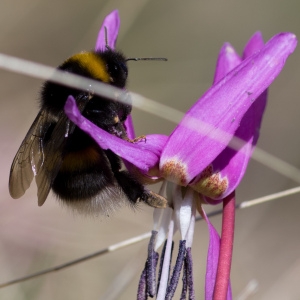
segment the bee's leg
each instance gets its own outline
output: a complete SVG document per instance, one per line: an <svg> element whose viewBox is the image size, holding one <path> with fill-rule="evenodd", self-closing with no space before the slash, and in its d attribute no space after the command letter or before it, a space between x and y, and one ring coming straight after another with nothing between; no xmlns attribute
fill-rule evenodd
<svg viewBox="0 0 300 300"><path fill-rule="evenodd" d="M163 197L155 193L144 188L144 186L138 181L127 171L117 171L113 173L119 185L130 201L134 204L138 203L140 201L144 202L150 206L158 208L163 208L167 207L167 200Z"/></svg>
<svg viewBox="0 0 300 300"><path fill-rule="evenodd" d="M150 206L158 208L163 208L167 207L167 200L163 197L153 192L148 190L131 174L127 171L121 171L121 165L120 158L109 150L105 152L111 164L112 170L114 176L118 183L121 188L131 203L135 204L140 201L144 202Z"/></svg>

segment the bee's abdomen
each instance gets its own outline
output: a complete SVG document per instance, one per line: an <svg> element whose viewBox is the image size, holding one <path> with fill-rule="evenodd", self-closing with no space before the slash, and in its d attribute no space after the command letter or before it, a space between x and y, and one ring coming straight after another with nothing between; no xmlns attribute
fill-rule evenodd
<svg viewBox="0 0 300 300"><path fill-rule="evenodd" d="M91 145L83 149L77 151L69 152L65 155L63 161L62 165L60 169L60 172L67 172L69 173L83 171L84 171L94 167L93 166L98 164L104 159L99 151L96 146Z"/></svg>
<svg viewBox="0 0 300 300"><path fill-rule="evenodd" d="M114 186L114 176L111 170L110 164L103 150L95 145L91 145L77 151L68 152L64 157L63 163L52 185L52 190L57 196L63 200L72 201L89 199L97 195L102 189Z"/></svg>

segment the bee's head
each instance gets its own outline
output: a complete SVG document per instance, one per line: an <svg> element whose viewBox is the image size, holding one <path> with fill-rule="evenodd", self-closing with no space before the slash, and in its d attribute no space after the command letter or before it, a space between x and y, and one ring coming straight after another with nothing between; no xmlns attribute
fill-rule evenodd
<svg viewBox="0 0 300 300"><path fill-rule="evenodd" d="M122 53L114 51L109 48L103 52L99 52L97 53L101 58L104 62L106 66L106 68L110 78L110 83L115 86L120 88L124 88L125 86L128 74L128 69L127 65L126 60Z"/></svg>

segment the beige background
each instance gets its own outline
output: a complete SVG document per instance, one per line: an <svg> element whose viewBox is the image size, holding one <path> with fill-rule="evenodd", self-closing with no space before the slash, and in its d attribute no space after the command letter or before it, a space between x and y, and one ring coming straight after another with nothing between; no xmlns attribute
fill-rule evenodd
<svg viewBox="0 0 300 300"><path fill-rule="evenodd" d="M52 66L56 66L69 56L79 51L92 49L101 23L105 15L113 9L118 8L121 16L121 28L117 47L130 57L163 56L169 59L169 63L153 62L130 62L129 88L154 100L184 111L209 87L213 77L216 56L222 44L228 40L240 53L247 39L257 30L261 30L266 40L280 31L292 31L300 37L300 3L296 0L179 1L175 0L154 1L48 0L1 0L0 5L0 52L9 54ZM91 219L75 216L64 209L50 196L42 208L37 207L36 190L33 184L21 200L11 200L7 186L10 164L21 142L38 111L37 105L38 91L42 81L0 70L0 124L1 150L0 193L0 283L14 278L71 260L151 229L152 210L142 205L137 213L125 208L108 220ZM233 293L237 299L249 282L254 279L259 283L257 294L246 299L300 299L300 241L299 194L260 206L237 212L236 229L232 278ZM50 275L5 288L0 290L0 299L46 299L135 299L138 277L143 265L146 252L146 241L139 244ZM297 49L282 73L272 86L259 142L261 148L297 167L300 163L299 104L300 53ZM239 202L294 187L297 183L251 160L246 176L237 192ZM193 250L197 299L203 299L203 283L207 244L207 229L203 222L196 224L195 243ZM170 134L174 124L134 109L133 115L138 134L157 133ZM216 226L220 227L220 216L211 219ZM119 288L121 294L113 295Z"/></svg>

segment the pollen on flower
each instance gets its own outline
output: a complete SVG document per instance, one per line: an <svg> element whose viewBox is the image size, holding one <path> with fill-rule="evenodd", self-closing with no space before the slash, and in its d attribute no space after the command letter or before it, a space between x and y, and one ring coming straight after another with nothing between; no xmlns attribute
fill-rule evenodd
<svg viewBox="0 0 300 300"><path fill-rule="evenodd" d="M189 185L195 190L201 194L202 194L211 198L217 198L219 197L227 190L228 186L228 181L227 177L221 178L221 176L220 172L216 172L214 173L213 167L214 166L210 165L204 169L201 174L197 176L193 183Z"/></svg>
<svg viewBox="0 0 300 300"><path fill-rule="evenodd" d="M171 160L169 160L162 165L160 169L161 171L161 175L168 180L180 185L185 186L187 185L187 179L186 175L187 173L187 169L186 164L182 163L182 162L175 159Z"/></svg>

